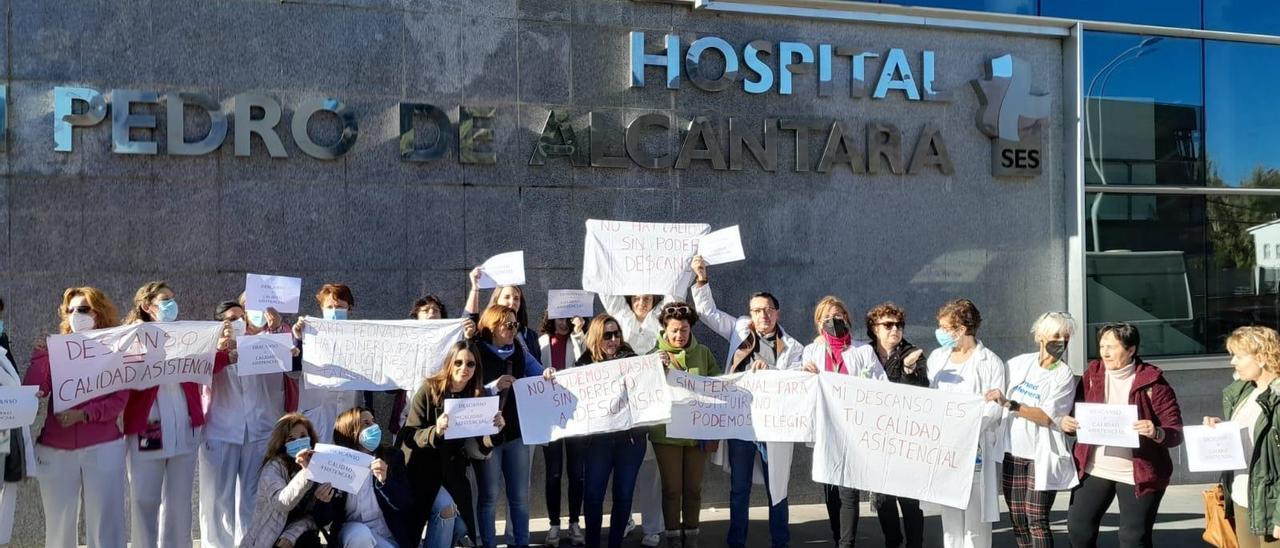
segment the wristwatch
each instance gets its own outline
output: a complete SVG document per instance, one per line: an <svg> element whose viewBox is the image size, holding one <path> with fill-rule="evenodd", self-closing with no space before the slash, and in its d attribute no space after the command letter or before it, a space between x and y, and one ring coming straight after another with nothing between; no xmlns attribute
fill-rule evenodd
<svg viewBox="0 0 1280 548"><path fill-rule="evenodd" d="M1017 413L1020 409L1021 405L1018 401L1008 400L1007 403L1007 407L1010 412Z"/></svg>

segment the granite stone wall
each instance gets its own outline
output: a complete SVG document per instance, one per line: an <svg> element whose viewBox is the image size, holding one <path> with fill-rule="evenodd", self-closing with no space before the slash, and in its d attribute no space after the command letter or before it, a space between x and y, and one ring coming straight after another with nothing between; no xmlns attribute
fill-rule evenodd
<svg viewBox="0 0 1280 548"><path fill-rule="evenodd" d="M1061 45L1058 39L695 11L682 6L617 0L306 0L126 0L120 1L4 0L3 77L8 87L8 147L0 162L0 292L20 371L36 338L54 329L61 290L78 284L103 287L123 310L138 285L163 278L175 288L184 319L208 319L215 304L240 293L246 272L302 276L305 296L327 282L346 282L355 290L355 318L401 318L418 295L435 292L460 311L470 268L497 252L525 249L530 310L541 312L547 289L579 287L584 221L589 218L741 225L748 261L711 268L712 285L722 309L745 314L748 293L767 289L780 297L783 326L805 342L813 336L812 307L824 294L841 296L858 313L892 299L908 310L908 338L932 348L933 312L948 298L971 297L985 314L980 338L1003 357L1031 350L1028 326L1043 311L1066 307L1066 190L1064 186ZM711 118L724 147L728 118L757 129L765 117L843 123L862 147L868 122L900 127L907 159L924 125L939 128L955 166L950 176L931 168L915 175L857 174L842 166L830 173L796 172L794 134L782 131L777 172L765 172L749 159L742 171L716 170L705 160L684 170L575 167L566 158L531 167L529 159L550 111L566 112L584 137L588 113L616 125L653 111L680 120ZM937 53L937 88L953 92L951 103L908 102L899 91L883 99L850 99L848 59L835 63L833 96L818 97L815 71L796 75L793 95L700 91L685 78L679 91L662 88L660 69L648 69L645 89L629 89L629 31L645 31L652 51L664 33L678 33L685 47L698 36L720 36L738 48L753 40L823 43L881 52L902 47L919 83L922 49ZM254 137L249 158L234 155L234 128L218 150L196 158L166 155L164 107L135 105L132 112L157 115L158 130L132 130L133 138L160 142L160 155L113 154L110 121L75 130L74 152L53 151L53 87L88 86L110 97L112 89L206 93L230 113L237 93L264 93L284 106L279 131L288 158L270 158L261 139ZM1012 52L1032 62L1034 91L1052 96L1051 118L1044 131L1044 173L1030 178L992 178L990 140L975 128L978 99L969 85L991 58ZM494 107L495 165L463 164L456 153L429 164L400 161L400 102L433 103L457 122L458 106ZM288 130L295 105L312 96L343 100L359 122L359 138L350 153L329 162L304 155ZM34 481L21 487L16 545L41 545L42 523ZM807 452L795 464L792 500L814 503L821 492L807 480ZM337 118L320 114L308 124L316 142L337 140ZM727 505L727 477L711 473L705 504ZM186 138L199 139L209 127L207 116L188 109ZM643 145L657 154L678 146L678 136L651 135ZM827 133L815 130L804 162L815 165ZM726 342L701 329L695 334L723 357ZM623 155L621 135L607 137L608 155ZM541 514L541 487L534 487L535 516ZM425 127L414 142L428 143L435 136ZM304 297L304 313L317 313L313 301Z"/></svg>

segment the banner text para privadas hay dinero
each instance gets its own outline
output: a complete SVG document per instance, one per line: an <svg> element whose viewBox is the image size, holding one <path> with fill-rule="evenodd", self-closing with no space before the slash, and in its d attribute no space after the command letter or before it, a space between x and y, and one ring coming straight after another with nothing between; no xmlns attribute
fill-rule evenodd
<svg viewBox="0 0 1280 548"><path fill-rule="evenodd" d="M820 373L811 479L817 482L926 501L957 508L967 508L974 474L981 421L982 399L976 395L954 393L824 372Z"/></svg>
<svg viewBox="0 0 1280 548"><path fill-rule="evenodd" d="M519 379L512 386L516 396L523 441L527 444L541 444L568 437L613 432L666 422L670 419L671 403L660 357L654 354L644 356L608 361L564 370L557 373L554 382L536 377Z"/></svg>
<svg viewBox="0 0 1280 548"><path fill-rule="evenodd" d="M767 442L811 442L813 438L813 399L818 383L817 376L808 372L767 370L711 377L693 375L672 369L667 375L672 397L671 421L667 426L667 434L676 438L706 440L732 439Z"/></svg>
<svg viewBox="0 0 1280 548"><path fill-rule="evenodd" d="M415 390L423 380L438 371L450 345L463 338L463 319L439 320L327 320L308 316L305 320L304 348L302 353L304 378L307 386L331 390L389 390L394 389Z"/></svg>
<svg viewBox="0 0 1280 548"><path fill-rule="evenodd" d="M92 399L126 389L141 390L164 384L187 382L210 384L214 366L217 343L222 327L222 322L183 321L162 323L149 322L72 334L50 336L48 340L53 411L60 412Z"/></svg>

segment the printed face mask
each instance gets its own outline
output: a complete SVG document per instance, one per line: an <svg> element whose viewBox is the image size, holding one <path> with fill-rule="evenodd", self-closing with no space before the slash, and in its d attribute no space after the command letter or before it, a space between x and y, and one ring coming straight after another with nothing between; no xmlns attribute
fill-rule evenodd
<svg viewBox="0 0 1280 548"><path fill-rule="evenodd" d="M348 316L348 309L332 308L333 309L327 308L322 310L322 315L325 320L346 320Z"/></svg>
<svg viewBox="0 0 1280 548"><path fill-rule="evenodd" d="M848 325L843 318L833 317L824 321L823 326L823 331L830 335L838 338L842 338L848 334Z"/></svg>
<svg viewBox="0 0 1280 548"><path fill-rule="evenodd" d="M169 299L158 302L157 304L158 312L155 321L162 322L171 322L176 320L179 312L178 303L173 299Z"/></svg>
<svg viewBox="0 0 1280 548"><path fill-rule="evenodd" d="M380 425L374 424L362 430L359 436L359 441L362 447L371 452L375 450L379 447L381 439Z"/></svg>
<svg viewBox="0 0 1280 548"><path fill-rule="evenodd" d="M76 312L71 315L69 319L69 324L73 333L80 333L94 329L95 322L94 317L87 313L82 313Z"/></svg>
<svg viewBox="0 0 1280 548"><path fill-rule="evenodd" d="M311 441L309 437L303 437L287 442L285 447L287 455L291 458L296 458L299 453L303 451L311 448Z"/></svg>
<svg viewBox="0 0 1280 548"><path fill-rule="evenodd" d="M939 345L944 348L949 349L956 347L957 342L953 336L948 331L938 328L935 332L935 337Z"/></svg>

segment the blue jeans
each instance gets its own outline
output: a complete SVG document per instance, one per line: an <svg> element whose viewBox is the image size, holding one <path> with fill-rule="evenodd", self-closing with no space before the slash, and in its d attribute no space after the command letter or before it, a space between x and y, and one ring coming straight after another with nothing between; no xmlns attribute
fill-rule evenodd
<svg viewBox="0 0 1280 548"><path fill-rule="evenodd" d="M609 548L618 548L622 545L624 532L630 516L636 481L647 447L647 434L643 431L633 435L629 432L622 432L589 436L586 443L585 460L584 512L586 525L585 540L587 548L596 548L600 546L604 497L611 476L613 480L612 492L613 502L610 527Z"/></svg>
<svg viewBox="0 0 1280 548"><path fill-rule="evenodd" d="M731 468L730 521L727 538L727 543L730 548L745 548L749 519L748 515L753 473L756 457L760 452L756 442L736 440L728 440L728 457ZM789 546L790 536L788 525L788 501L784 499L775 505L770 502L769 511L769 526L773 548ZM763 470L766 479L768 475L767 458L762 457ZM770 494L766 480L766 495Z"/></svg>
<svg viewBox="0 0 1280 548"><path fill-rule="evenodd" d="M433 504L426 537L421 544L421 548L452 548L458 539L467 534L467 529L460 515L460 511L455 506L455 501L447 490L442 487L439 492ZM453 507L453 516L447 518L442 516L445 510Z"/></svg>
<svg viewBox="0 0 1280 548"><path fill-rule="evenodd" d="M502 444L493 449L492 455L488 460L475 461L473 465L479 494L477 504L477 525L479 538L475 539L479 545L488 548L496 548L495 536L496 505L500 483L504 483L509 506L507 515L514 535L514 546L529 546L529 449L519 438Z"/></svg>

